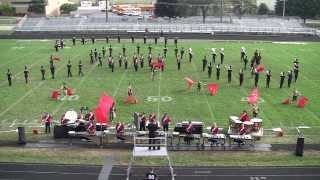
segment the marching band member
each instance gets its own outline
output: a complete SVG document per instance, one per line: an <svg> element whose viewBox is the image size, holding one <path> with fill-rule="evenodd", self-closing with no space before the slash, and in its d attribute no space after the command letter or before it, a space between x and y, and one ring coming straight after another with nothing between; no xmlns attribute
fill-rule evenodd
<svg viewBox="0 0 320 180"><path fill-rule="evenodd" d="M45 112L41 119L42 119L42 121L45 125L45 134L49 133L50 135L51 131L51 124L53 119L52 115L51 115L47 112Z"/></svg>
<svg viewBox="0 0 320 180"><path fill-rule="evenodd" d="M211 127L211 131L212 135L215 135L219 133L219 129L216 123L213 123L215 124Z"/></svg>
<svg viewBox="0 0 320 180"><path fill-rule="evenodd" d="M124 136L124 124L123 123L119 121L116 125L116 135L117 139L121 140L125 140L123 136Z"/></svg>
<svg viewBox="0 0 320 180"><path fill-rule="evenodd" d="M163 128L163 131L168 131L169 125L169 124L171 121L171 120L167 113L165 113L162 118L161 120Z"/></svg>
<svg viewBox="0 0 320 180"><path fill-rule="evenodd" d="M189 62L192 62L193 52L192 53L192 48L189 48L188 53L189 51Z"/></svg>
<svg viewBox="0 0 320 180"><path fill-rule="evenodd" d="M139 131L145 131L146 126L146 122L147 120L144 112L140 114L139 115L139 128L140 126Z"/></svg>
<svg viewBox="0 0 320 180"><path fill-rule="evenodd" d="M212 48L211 51L212 59L212 63L215 64L216 56L217 56L215 48Z"/></svg>
<svg viewBox="0 0 320 180"><path fill-rule="evenodd" d="M192 137L193 129L194 129L192 124L190 120L189 123L185 130L187 135L186 134L185 140L188 145L190 145L191 139L192 141L193 135Z"/></svg>
<svg viewBox="0 0 320 180"><path fill-rule="evenodd" d="M255 118L256 118L258 114L259 110L259 108L257 104L254 104L253 107L252 111L254 119Z"/></svg>
<svg viewBox="0 0 320 180"><path fill-rule="evenodd" d="M246 51L245 47L241 47L241 56L240 60L243 61L245 57L246 53Z"/></svg>
<svg viewBox="0 0 320 180"><path fill-rule="evenodd" d="M95 132L95 127L94 120L89 120L87 127L87 132L90 134L94 134Z"/></svg>
<svg viewBox="0 0 320 180"><path fill-rule="evenodd" d="M246 121L250 121L249 115L248 114L246 110L244 110L240 116L239 120L240 118L240 121L245 122Z"/></svg>

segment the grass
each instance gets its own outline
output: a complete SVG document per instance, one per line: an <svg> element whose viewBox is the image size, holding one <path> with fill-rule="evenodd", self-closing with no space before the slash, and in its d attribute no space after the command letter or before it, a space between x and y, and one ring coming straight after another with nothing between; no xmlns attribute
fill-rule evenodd
<svg viewBox="0 0 320 180"><path fill-rule="evenodd" d="M297 157L291 152L284 151L266 152L239 152L235 153L225 152L197 152L191 151L182 152L170 152L170 157L174 166L304 166L319 165L320 159L320 151L305 151L303 157ZM125 150L119 150L115 151L106 149L82 149L80 154L78 149L56 149L28 148L0 148L0 162L14 162L37 163L68 164L103 165L105 156L114 156L114 165L127 165L130 159L130 152ZM135 161L135 165L156 165L163 164L166 162L160 159L140 158Z"/></svg>
<svg viewBox="0 0 320 180"><path fill-rule="evenodd" d="M122 45L126 44L130 64L135 46L127 41L120 43L112 42L116 66L114 74L106 66L105 60L102 68L89 64L89 51L94 48L101 50L102 46L108 46L103 40L94 45L90 43L83 46L79 43L74 47L69 47L55 53L52 40L43 41L31 40L0 40L0 70L3 74L0 78L0 126L0 130L14 129L18 126L40 126L39 116L44 111L54 113L54 118L57 122L64 112L71 109L79 110L81 106L89 106L92 110L96 107L100 94L105 91L117 100L117 119L127 123L131 123L133 112L144 112L148 113L155 112L159 117L166 111L173 119L173 124L185 120L202 120L208 127L215 122L226 129L228 125L228 116L233 115L238 115L245 109L251 112L251 107L245 102L239 100L247 96L253 87L253 81L248 70L245 73L245 80L243 88L238 86L238 72L240 68L240 48L245 45L250 58L256 48L262 49L263 64L272 71L273 75L270 89L264 89L264 74L260 78L260 94L265 102L259 105L261 110L259 115L264 121L262 126L266 129L281 127L285 129L285 135L296 135L295 127L299 125L305 125L313 127L305 131L305 135L311 138L310 142L319 142L317 137L320 133L320 103L318 99L320 90L319 83L320 72L317 68L320 64L320 43L307 43L303 45L295 44L278 44L248 41L242 42L192 41L179 42L179 48L183 46L187 50L191 46L194 52L193 64L188 62L186 57L183 62L181 71L177 71L174 55L174 46L170 40L166 71L162 73L158 73L154 82L151 81L149 68L144 68L135 73L131 64L126 72L118 67L118 54L122 49ZM231 84L227 84L226 69L222 69L220 81L215 81L215 69L210 80L206 72L202 72L202 65L201 61L204 55L211 57L210 52L211 47L219 48L224 47L226 56L225 64L233 64L233 79ZM300 60L301 72L298 82L289 88L278 89L280 71L288 71L292 65L292 59L297 56ZM206 83L214 82L220 84L219 93L215 96L210 96L205 87L199 94L195 88L190 91L186 90L186 83L183 78L189 76L195 80L200 80ZM75 94L79 96L79 101L51 101L50 96L51 91L60 87L63 81L67 81L68 85L75 90ZM291 94L295 87L302 93L309 98L310 102L303 110L295 105L285 106L280 103ZM51 80L49 74L49 58L51 54L56 54L62 58L61 62L56 62L57 72L57 80ZM132 83L136 96L140 103L136 105L126 105L122 102L126 98L128 83ZM160 96L170 96L173 100L169 102L147 102L148 96ZM23 78L23 70L25 64L30 68L31 83L26 85ZM68 60L72 61L74 78L66 79L66 65ZM9 67L14 75L13 87L8 87L5 73ZM77 65L79 60L83 60L85 77L77 77ZM157 56L163 50L163 44L159 43L158 45L153 45L153 55ZM47 80L41 81L40 65L44 65L47 70ZM147 55L147 45L143 45L141 40L136 40L140 42L142 54ZM284 142L291 142L291 139L284 139ZM66 39L67 45L71 45L70 41Z"/></svg>

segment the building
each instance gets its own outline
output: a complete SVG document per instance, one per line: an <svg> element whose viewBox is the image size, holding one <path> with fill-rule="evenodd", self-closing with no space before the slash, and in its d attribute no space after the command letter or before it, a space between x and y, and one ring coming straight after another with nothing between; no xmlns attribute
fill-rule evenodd
<svg viewBox="0 0 320 180"><path fill-rule="evenodd" d="M45 15L48 16L60 16L60 9L61 5L66 4L73 4L75 3L68 0L47 0L47 5L45 7Z"/></svg>
<svg viewBox="0 0 320 180"><path fill-rule="evenodd" d="M32 0L1 0L1 3L9 3L14 9L15 7L16 14L27 14L28 12L28 10L31 4L32 4Z"/></svg>

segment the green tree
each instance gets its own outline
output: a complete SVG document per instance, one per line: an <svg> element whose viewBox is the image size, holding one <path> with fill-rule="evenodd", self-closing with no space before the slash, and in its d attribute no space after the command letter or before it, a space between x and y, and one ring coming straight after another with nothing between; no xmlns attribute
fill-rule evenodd
<svg viewBox="0 0 320 180"><path fill-rule="evenodd" d="M258 8L257 14L262 15L264 15L269 14L270 11L268 7L265 3L261 3Z"/></svg>
<svg viewBox="0 0 320 180"><path fill-rule="evenodd" d="M154 11L156 16L163 17L169 17L169 19L179 16L177 9L177 0L157 0L156 4L155 5L155 11Z"/></svg>
<svg viewBox="0 0 320 180"><path fill-rule="evenodd" d="M298 16L304 20L304 24L306 21L306 19L310 18L314 18L318 15L320 14L319 7L320 9L320 1L318 0L302 0L304 1L298 0L286 0L285 15L292 16ZM281 0L277 0L275 7L275 11L277 15L282 15L283 7L283 1Z"/></svg>
<svg viewBox="0 0 320 180"><path fill-rule="evenodd" d="M31 12L37 13L41 14L45 12L45 4L46 6L45 0L33 0L30 6L28 11Z"/></svg>
<svg viewBox="0 0 320 180"><path fill-rule="evenodd" d="M0 15L9 16L11 16L15 14L15 10L14 8L9 5L11 4L5 3L4 4L0 4Z"/></svg>
<svg viewBox="0 0 320 180"><path fill-rule="evenodd" d="M230 0L231 3L234 4L233 11L233 13L239 17L239 19L241 19L243 15L248 14L256 14L257 10L257 7L255 2L251 0Z"/></svg>
<svg viewBox="0 0 320 180"><path fill-rule="evenodd" d="M277 0L275 6L275 14L281 16L282 16L283 10L283 0Z"/></svg>
<svg viewBox="0 0 320 180"><path fill-rule="evenodd" d="M60 10L62 14L68 14L72 11L78 10L77 9L78 6L79 5L66 3L60 6Z"/></svg>

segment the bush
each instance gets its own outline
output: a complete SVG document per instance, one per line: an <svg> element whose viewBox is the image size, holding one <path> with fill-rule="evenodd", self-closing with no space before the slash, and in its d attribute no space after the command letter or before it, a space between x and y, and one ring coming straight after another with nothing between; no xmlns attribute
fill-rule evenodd
<svg viewBox="0 0 320 180"><path fill-rule="evenodd" d="M41 14L45 12L45 6L46 4L44 0L34 0L30 6L28 11L31 12L37 13Z"/></svg>
<svg viewBox="0 0 320 180"><path fill-rule="evenodd" d="M60 10L62 14L68 14L72 11L78 10L77 9L78 5L74 4L70 4L66 3L66 4L61 5Z"/></svg>
<svg viewBox="0 0 320 180"><path fill-rule="evenodd" d="M256 12L260 15L264 15L269 14L270 11L268 7L265 3L261 3L258 8L258 12Z"/></svg>
<svg viewBox="0 0 320 180"><path fill-rule="evenodd" d="M8 4L1 4L0 7L0 15L9 16L11 16L15 14L15 9Z"/></svg>

